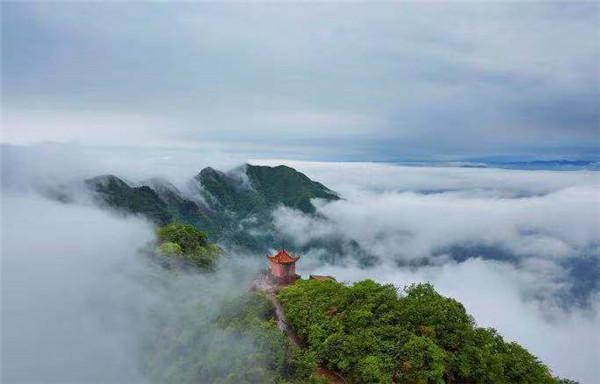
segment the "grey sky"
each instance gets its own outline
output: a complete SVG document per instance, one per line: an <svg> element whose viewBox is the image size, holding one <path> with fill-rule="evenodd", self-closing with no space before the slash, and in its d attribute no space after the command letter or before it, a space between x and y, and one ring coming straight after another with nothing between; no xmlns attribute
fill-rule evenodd
<svg viewBox="0 0 600 384"><path fill-rule="evenodd" d="M599 154L600 111L600 6L595 2L423 3L216 4L204 3L25 3L2 3L2 65L3 143L28 143L40 141L78 142L85 145L163 147L250 153L259 156L322 159L382 160L404 158L462 158L478 156L513 155L532 157L579 157Z"/></svg>

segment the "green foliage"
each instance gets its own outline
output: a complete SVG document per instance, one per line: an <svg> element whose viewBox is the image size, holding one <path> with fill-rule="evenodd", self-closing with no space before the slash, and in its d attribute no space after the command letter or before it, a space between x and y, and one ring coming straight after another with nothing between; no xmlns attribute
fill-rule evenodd
<svg viewBox="0 0 600 384"><path fill-rule="evenodd" d="M159 249L162 254L171 256L178 255L182 255L183 253L182 247L178 244L173 242L165 242L160 245Z"/></svg>
<svg viewBox="0 0 600 384"><path fill-rule="evenodd" d="M303 174L292 168L282 165L275 167L246 165L246 173L253 187L262 197L266 203L271 205L282 204L289 207L298 209L306 213L313 213L315 209L310 200L314 198L319 198L327 200L336 200L340 198L333 192L326 188L323 184L313 181Z"/></svg>
<svg viewBox="0 0 600 384"><path fill-rule="evenodd" d="M200 268L205 270L209 270L213 268L221 255L222 251L216 244L208 244L204 246L198 247L191 253L187 255L187 260L192 264Z"/></svg>
<svg viewBox="0 0 600 384"><path fill-rule="evenodd" d="M559 378L555 378L557 384L580 384L577 382L569 379Z"/></svg>
<svg viewBox="0 0 600 384"><path fill-rule="evenodd" d="M510 383L557 383L548 370L537 358L515 343L506 343L494 330L478 328L460 303L453 299L440 296L430 284L411 285L400 296L393 285L383 285L367 280L349 286L333 281L302 280L279 292L279 299L284 307L288 321L307 345L309 351L315 354L318 362L342 373L353 383L483 384Z"/></svg>
<svg viewBox="0 0 600 384"><path fill-rule="evenodd" d="M165 181L157 180L150 181L150 186L131 186L121 179L110 174L86 180L86 184L94 191L102 203L123 212L144 215L160 226L175 222L190 224L207 232L211 240L244 250L252 249L261 253L265 252L272 246L276 236L271 216L273 209L281 205L298 209L306 213L314 213L315 209L310 199L338 200L338 196L323 185L310 179L302 173L286 166L270 167L246 165L227 174L208 167L202 170L195 178L195 182L201 185L197 192L200 199L189 199L182 194L172 185Z"/></svg>
<svg viewBox="0 0 600 384"><path fill-rule="evenodd" d="M159 336L149 342L145 349L146 355L146 373L152 382L159 383L187 384L198 383L230 384L259 383L316 383L312 377L316 367L316 359L314 355L291 344L287 336L276 327L274 319L274 309L265 296L257 293L250 293L221 304L218 310L218 317L206 316L206 312L214 312L215 308L188 306L189 312L178 313L174 318L164 322L163 328L154 333Z"/></svg>
<svg viewBox="0 0 600 384"><path fill-rule="evenodd" d="M161 243L168 242L172 242L179 245L184 253L189 253L194 252L196 248L205 246L207 243L207 236L204 232L197 230L193 225L174 223L159 229L158 234L159 240Z"/></svg>
<svg viewBox="0 0 600 384"><path fill-rule="evenodd" d="M198 178L204 188L207 200L215 202L217 206L230 212L239 218L250 214L257 215L269 214L271 208L280 204L289 207L298 209L306 213L311 213L315 211L315 207L311 204L311 199L318 198L329 200L336 200L340 198L320 183L313 181L303 174L289 167L283 166L272 167L262 166L247 165L237 174L227 174L207 167L201 171Z"/></svg>
<svg viewBox="0 0 600 384"><path fill-rule="evenodd" d="M165 256L170 257L174 257L178 260L204 270L211 270L220 257L221 249L215 244L208 243L206 233L198 230L193 226L188 224L173 223L159 229L158 232L158 237L160 244L159 251Z"/></svg>
<svg viewBox="0 0 600 384"><path fill-rule="evenodd" d="M93 189L104 202L109 206L129 213L138 214L143 214L155 222L162 225L166 224L172 220L172 217L168 210L167 204L161 200L157 193L147 186L131 187L122 180L115 176L111 175L106 175L86 180L86 184Z"/></svg>
<svg viewBox="0 0 600 384"><path fill-rule="evenodd" d="M223 212L223 214L232 214L238 218L246 216L252 213L256 213L260 212L266 208L263 200L260 195L243 183L241 179L224 173L209 167L202 170L197 177L198 181L202 184L204 196L211 204L214 208Z"/></svg>
<svg viewBox="0 0 600 384"><path fill-rule="evenodd" d="M357 373L355 376L355 381L363 383L374 383L389 384L393 383L391 375L388 371L387 365L380 356L369 355L360 360L357 367Z"/></svg>
<svg viewBox="0 0 600 384"><path fill-rule="evenodd" d="M453 299L444 297L438 294L430 284L411 285L406 291L407 295L402 301L402 305L399 311L400 316L414 333L429 337L444 349L452 352L460 350L466 337L473 328L475 322L466 312L462 304Z"/></svg>
<svg viewBox="0 0 600 384"><path fill-rule="evenodd" d="M313 375L317 366L317 358L314 353L292 345L291 352L286 359L285 366L285 372L289 377L298 378L308 378Z"/></svg>
<svg viewBox="0 0 600 384"><path fill-rule="evenodd" d="M555 383L555 380L551 377L549 369L545 366L534 356L529 353L526 349L515 343L507 343L502 346L501 353L503 361L504 374L508 382L521 383L537 383L541 384L548 383Z"/></svg>
<svg viewBox="0 0 600 384"><path fill-rule="evenodd" d="M399 368L399 377L408 384L418 384L422 383L433 384L444 384L444 374L446 367L446 352L428 337L412 335L408 341L401 347L399 356L401 364Z"/></svg>

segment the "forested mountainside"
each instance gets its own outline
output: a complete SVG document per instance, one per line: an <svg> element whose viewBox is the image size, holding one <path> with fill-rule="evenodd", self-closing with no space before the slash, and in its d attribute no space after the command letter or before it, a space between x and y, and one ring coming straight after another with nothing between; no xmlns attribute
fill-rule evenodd
<svg viewBox="0 0 600 384"><path fill-rule="evenodd" d="M289 324L303 341L300 346L293 344L275 325L276 316L272 303L259 292L249 293L225 303L215 303L219 308L207 308L181 303L182 312L175 323L166 312L159 328L149 339L145 361L146 373L154 383L192 383L205 381L219 383L320 383L327 380L318 374L320 367L340 374L350 383L406 383L410 384L493 383L547 383L566 384L575 382L554 377L546 365L519 344L507 341L493 329L480 328L459 301L441 296L428 284L414 285L400 292L397 287L366 280L351 286L333 281L301 280L279 292L278 298L284 309ZM215 241L232 249L238 247L264 252L280 240L273 223L272 210L281 205L311 215L316 213L311 200L317 198L332 202L340 198L335 192L289 167L262 167L247 165L228 173L206 167L190 181L192 192L183 193L165 180L154 179L135 185L112 175L100 176L86 181L100 202L121 212L144 215L160 226L156 258L165 269L182 268L209 275L220 262L222 253ZM320 247L327 247L329 255L343 254L353 242L330 238ZM463 260L481 252L476 246L464 246L451 251L454 259ZM223 348L222 337L232 340L245 340L250 349ZM485 253L491 258L508 259L511 255L492 248ZM202 316L210 311L214 316Z"/></svg>
<svg viewBox="0 0 600 384"><path fill-rule="evenodd" d="M318 198L329 200L338 200L338 195L320 183L312 180L302 173L290 167L281 165L276 167L246 165L242 172L226 174L209 167L204 169L195 178L204 189L204 197L208 199L215 199L213 206L228 210L238 216L244 217L250 214L261 214L279 204L292 208L298 209L306 213L313 213L315 209L310 199Z"/></svg>
<svg viewBox="0 0 600 384"><path fill-rule="evenodd" d="M163 225L173 222L187 223L207 232L211 240L221 242L233 246L264 252L276 241L272 226L271 211L279 205L299 210L309 214L316 212L311 200L316 198L331 201L339 199L337 193L292 168L285 166L270 167L266 166L256 166L247 164L230 172L222 172L209 167L204 169L190 181L192 193L184 194L171 184L163 180L153 179L138 185L131 185L115 175L105 175L86 180L87 186L91 188L100 202L120 211L143 215L159 225ZM248 234L249 229L260 229L263 237Z"/></svg>
<svg viewBox="0 0 600 384"><path fill-rule="evenodd" d="M168 300L176 311L154 311L158 321L145 340L142 366L151 383L238 383L320 384L331 383L330 374L352 384L491 384L575 384L570 380L554 377L548 367L519 344L506 341L493 329L480 328L459 301L440 295L431 284L416 284L403 289L367 280L348 285L329 279L298 280L280 290L278 295L268 298L269 293L261 290L234 294L224 300L207 302L200 299L206 292L192 290ZM188 224L172 223L157 230L157 248L147 253L163 267L176 272L174 276L182 276L178 271L201 273L210 278L221 260L221 249L207 241L207 235ZM295 336L294 340L276 325L282 315ZM277 314L274 305L278 299L284 313Z"/></svg>
<svg viewBox="0 0 600 384"><path fill-rule="evenodd" d="M412 285L399 292L396 286L379 284L371 280L360 281L350 286L331 280L301 280L279 292L279 299L284 307L288 321L305 343L307 351L315 357L316 363L343 374L350 383L462 384L519 383L575 383L568 380L553 377L549 369L533 355L517 343L505 341L495 330L476 327L475 321L458 301L441 295L429 284Z"/></svg>

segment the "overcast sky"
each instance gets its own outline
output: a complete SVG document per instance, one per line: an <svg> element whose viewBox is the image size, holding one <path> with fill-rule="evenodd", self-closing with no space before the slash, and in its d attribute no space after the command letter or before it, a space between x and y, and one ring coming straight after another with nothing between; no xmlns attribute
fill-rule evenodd
<svg viewBox="0 0 600 384"><path fill-rule="evenodd" d="M2 71L3 143L21 144L45 141L76 143L84 145L203 150L246 153L255 157L344 160L453 159L501 155L533 157L597 157L600 149L600 5L596 2L514 2L495 4L480 2L468 3L324 4L95 3L2 3Z"/></svg>

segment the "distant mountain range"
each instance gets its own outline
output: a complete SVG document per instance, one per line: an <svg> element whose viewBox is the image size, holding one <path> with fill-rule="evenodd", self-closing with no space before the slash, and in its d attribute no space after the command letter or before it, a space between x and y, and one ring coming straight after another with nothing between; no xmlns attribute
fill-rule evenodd
<svg viewBox="0 0 600 384"><path fill-rule="evenodd" d="M218 241L231 246L260 251L267 251L278 239L273 227L271 213L278 205L296 209L307 214L314 214L316 209L311 200L316 199L331 201L340 199L337 193L292 168L283 165L274 167L246 165L227 172L222 172L209 167L203 169L189 183L191 192L183 193L167 181L159 179L152 179L137 185L131 185L115 175L104 175L85 180L86 184L94 193L97 200L102 204L126 213L143 215L160 226L173 222L181 222L191 224L207 232L213 241Z"/></svg>
<svg viewBox="0 0 600 384"><path fill-rule="evenodd" d="M415 161L403 160L391 161L392 164L411 166L443 167L478 168L497 168L510 169L533 170L600 170L600 161L596 160L577 160L563 159L541 160L521 160L484 158L456 161Z"/></svg>

